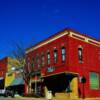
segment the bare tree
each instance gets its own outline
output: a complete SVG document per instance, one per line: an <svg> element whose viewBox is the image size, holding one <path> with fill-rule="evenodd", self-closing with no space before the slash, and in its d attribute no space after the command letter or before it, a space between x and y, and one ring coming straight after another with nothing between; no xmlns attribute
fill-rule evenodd
<svg viewBox="0 0 100 100"><path fill-rule="evenodd" d="M28 93L31 93L31 80L30 80L33 74L32 66L35 64L32 62L33 60L32 61L26 56L25 51L26 50L21 43L12 42L14 43L13 47L14 45L14 50L12 52L12 58L17 59L13 62L10 62L11 65L15 67L15 70L17 68L18 69L22 68L23 70L22 75L24 80L28 87L27 86L28 90Z"/></svg>
<svg viewBox="0 0 100 100"><path fill-rule="evenodd" d="M12 52L12 58L16 59L16 61L11 63L14 67L19 68L20 67L24 67L25 65L25 48L20 44L22 43L14 43L14 50Z"/></svg>
<svg viewBox="0 0 100 100"><path fill-rule="evenodd" d="M29 84L29 82L30 76L28 75L30 75L28 70L26 68L27 65L25 59L26 61L25 56L25 48L20 41L19 43L13 42L13 46L14 50L10 53L12 54L11 57L12 58L16 60L14 60L9 62L10 65L16 69L22 69L23 72L22 73L23 78L25 82L25 83Z"/></svg>

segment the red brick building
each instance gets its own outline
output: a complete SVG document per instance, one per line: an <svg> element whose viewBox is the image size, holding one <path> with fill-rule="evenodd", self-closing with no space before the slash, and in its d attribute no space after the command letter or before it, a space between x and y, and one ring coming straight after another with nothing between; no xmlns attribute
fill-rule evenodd
<svg viewBox="0 0 100 100"><path fill-rule="evenodd" d="M51 90L54 97L60 96L59 94L63 95L64 98L64 95L66 99L67 97L72 98L83 98L100 97L100 51L100 42L97 40L88 36L81 34L71 29L65 29L61 31L45 40L30 48L26 50L26 58L27 64L26 68L31 74L31 87L36 93L36 87L41 86L39 87L43 86L47 87L47 90ZM37 84L34 82L36 82L35 79L37 76Z"/></svg>
<svg viewBox="0 0 100 100"><path fill-rule="evenodd" d="M4 58L0 60L0 89L3 88L4 88L5 80L7 68L7 58Z"/></svg>

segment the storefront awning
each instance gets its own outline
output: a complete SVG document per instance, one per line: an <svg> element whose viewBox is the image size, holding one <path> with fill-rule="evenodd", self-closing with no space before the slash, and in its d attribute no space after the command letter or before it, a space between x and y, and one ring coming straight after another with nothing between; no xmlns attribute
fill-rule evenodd
<svg viewBox="0 0 100 100"><path fill-rule="evenodd" d="M24 81L22 77L17 77L19 78L15 78L11 84L11 86L22 85L24 84Z"/></svg>
<svg viewBox="0 0 100 100"><path fill-rule="evenodd" d="M69 87L69 85L73 78L78 76L78 74L77 73L69 72L64 72L60 73L49 75L45 77L41 77L44 79L44 82L48 89L49 90L57 92L65 91L67 87L68 89Z"/></svg>

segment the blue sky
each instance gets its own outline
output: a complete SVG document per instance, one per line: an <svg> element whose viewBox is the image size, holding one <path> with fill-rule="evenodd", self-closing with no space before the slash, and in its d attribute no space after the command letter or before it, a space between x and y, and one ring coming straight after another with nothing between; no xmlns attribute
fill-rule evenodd
<svg viewBox="0 0 100 100"><path fill-rule="evenodd" d="M15 50L14 45L14 43L18 43L21 42L25 48L29 47L30 45L35 44L42 40L43 40L48 37L65 28L65 27L69 27L76 30L77 31L81 32L96 38L96 39L100 39L100 1L98 0L0 0L0 58L7 56L9 56L12 54L12 50Z"/></svg>

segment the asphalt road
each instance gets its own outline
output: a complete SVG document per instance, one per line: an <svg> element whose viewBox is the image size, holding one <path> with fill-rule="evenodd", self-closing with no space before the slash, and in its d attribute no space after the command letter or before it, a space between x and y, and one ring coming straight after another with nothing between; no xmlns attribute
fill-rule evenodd
<svg viewBox="0 0 100 100"><path fill-rule="evenodd" d="M20 97L10 98L12 97L0 97L0 100L46 100L43 98L32 98Z"/></svg>
<svg viewBox="0 0 100 100"><path fill-rule="evenodd" d="M4 97L0 97L0 100L16 100L16 98Z"/></svg>

